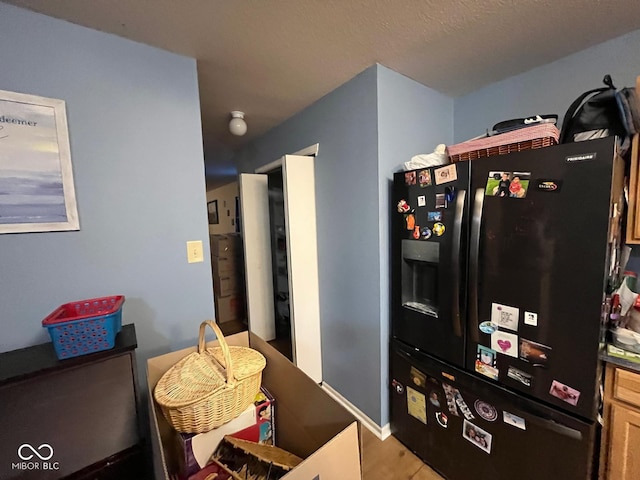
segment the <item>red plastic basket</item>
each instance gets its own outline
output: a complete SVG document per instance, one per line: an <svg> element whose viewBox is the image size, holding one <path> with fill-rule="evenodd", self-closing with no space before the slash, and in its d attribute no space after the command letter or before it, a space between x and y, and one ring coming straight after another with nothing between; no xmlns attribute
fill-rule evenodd
<svg viewBox="0 0 640 480"><path fill-rule="evenodd" d="M58 358L65 359L109 349L114 347L116 334L121 330L122 325L121 314L125 296L119 295L78 301L65 304L59 307L42 321L42 326L48 329Z"/></svg>

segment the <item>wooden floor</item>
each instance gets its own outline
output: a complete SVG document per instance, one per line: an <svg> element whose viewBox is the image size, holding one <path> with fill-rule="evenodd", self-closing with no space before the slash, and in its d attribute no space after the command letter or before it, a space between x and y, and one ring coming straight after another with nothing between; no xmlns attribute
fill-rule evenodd
<svg viewBox="0 0 640 480"><path fill-rule="evenodd" d="M392 479L403 480L443 480L443 478L431 469L399 442L395 437L391 436L383 441L379 439L366 428L362 426L363 452L363 462L362 466L363 480L388 480Z"/></svg>
<svg viewBox="0 0 640 480"><path fill-rule="evenodd" d="M228 336L247 330L247 320L234 320L232 321L223 322L218 324L222 331L223 335Z"/></svg>

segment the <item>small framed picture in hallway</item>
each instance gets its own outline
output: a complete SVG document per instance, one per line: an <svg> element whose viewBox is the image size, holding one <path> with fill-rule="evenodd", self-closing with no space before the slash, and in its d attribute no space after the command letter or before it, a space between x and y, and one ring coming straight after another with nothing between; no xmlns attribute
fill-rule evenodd
<svg viewBox="0 0 640 480"><path fill-rule="evenodd" d="M217 200L213 200L213 201L208 202L208 214L209 224L219 224L218 206L218 202Z"/></svg>

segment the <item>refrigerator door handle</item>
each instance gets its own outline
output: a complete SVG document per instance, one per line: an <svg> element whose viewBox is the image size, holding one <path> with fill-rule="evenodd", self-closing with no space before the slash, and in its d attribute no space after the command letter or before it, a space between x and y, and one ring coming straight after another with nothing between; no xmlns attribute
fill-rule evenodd
<svg viewBox="0 0 640 480"><path fill-rule="evenodd" d="M528 412L524 409L523 413L526 413L528 421L537 425L542 428L549 430L561 435L580 441L583 439L583 433L580 431L562 424L550 419L543 418L532 412Z"/></svg>
<svg viewBox="0 0 640 480"><path fill-rule="evenodd" d="M471 225L470 253L469 290L470 299L469 306L469 330L473 341L477 343L480 341L479 336L479 316L478 312L479 304L478 284L479 278L480 234L482 219L483 205L485 193L483 188L477 188L475 192L472 210Z"/></svg>
<svg viewBox="0 0 640 480"><path fill-rule="evenodd" d="M462 337L462 331L460 297L460 265L461 243L463 216L466 197L466 190L460 190L457 195L455 208L453 228L452 262L453 282L452 312L453 326L454 334L458 337Z"/></svg>
<svg viewBox="0 0 640 480"><path fill-rule="evenodd" d="M544 419L539 417L533 417L533 421L531 418L528 420L532 421L542 427L564 436L571 438L580 442L583 438L583 434L578 430L566 426L551 420Z"/></svg>

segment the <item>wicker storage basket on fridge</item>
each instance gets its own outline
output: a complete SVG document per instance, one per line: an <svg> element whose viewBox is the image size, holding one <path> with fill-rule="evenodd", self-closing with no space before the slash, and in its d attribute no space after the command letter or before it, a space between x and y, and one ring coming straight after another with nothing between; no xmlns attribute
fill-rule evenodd
<svg viewBox="0 0 640 480"><path fill-rule="evenodd" d="M514 152L533 149L542 148L558 144L560 133L554 124L538 124L512 131L488 137L471 140L447 147L448 154L452 163L471 160L491 156L508 154Z"/></svg>
<svg viewBox="0 0 640 480"><path fill-rule="evenodd" d="M181 360L164 374L155 387L154 396L168 422L179 432L188 433L203 433L225 424L243 412L254 400L261 387L262 371L266 365L265 357L255 350L247 347L229 346L216 323L208 320L200 324L198 349ZM219 347L206 348L205 339L205 329L207 325L213 329L219 341Z"/></svg>

